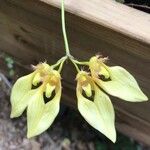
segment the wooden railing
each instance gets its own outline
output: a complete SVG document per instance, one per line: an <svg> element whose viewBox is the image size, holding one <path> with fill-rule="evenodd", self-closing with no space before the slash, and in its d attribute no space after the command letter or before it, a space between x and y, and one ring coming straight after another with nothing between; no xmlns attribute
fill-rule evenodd
<svg viewBox="0 0 150 150"><path fill-rule="evenodd" d="M101 1L99 0L65 0L67 12L66 15L67 30L71 51L74 57L80 60L87 60L96 53L100 53L105 56L109 56L110 61L109 62L110 65L120 65L124 67L132 73L138 81L145 94L150 98L150 15L110 0ZM52 64L62 56L64 55L64 47L61 29L60 14L60 0L42 0L43 2L35 0L17 1L19 0L1 0L0 9L0 51L9 54L18 62L16 65L17 70L25 71L23 66L27 66L46 60ZM111 97L115 106L116 112L116 123L118 130L129 136L130 136L146 144L150 144L150 102L138 103L131 103L122 101ZM75 78L76 72L72 65L68 64L63 71L63 93L64 93L62 102L75 108L76 108L75 85ZM2 69L2 65L0 63L0 69Z"/></svg>

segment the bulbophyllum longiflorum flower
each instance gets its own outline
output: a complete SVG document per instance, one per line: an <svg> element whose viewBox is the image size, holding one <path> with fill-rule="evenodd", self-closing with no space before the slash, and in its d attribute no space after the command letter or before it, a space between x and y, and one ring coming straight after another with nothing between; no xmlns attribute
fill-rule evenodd
<svg viewBox="0 0 150 150"><path fill-rule="evenodd" d="M139 87L139 86L134 78L128 71L123 68L119 66L116 66L110 67L104 64L104 63L107 58L102 58L98 56L94 56L96 57L92 57L89 62L89 66L93 80L104 90L109 94L111 95L127 101L136 102L146 101L148 100L147 96L143 93ZM102 75L104 79L100 79Z"/></svg>
<svg viewBox="0 0 150 150"><path fill-rule="evenodd" d="M78 72L77 77L76 75L77 85L76 91L78 102L78 109L81 114L89 124L109 138L112 142L116 142L115 116L114 109L109 97L106 93L117 97L127 101L135 102L139 102L148 100L148 99L141 90L133 76L129 72L123 68L119 66L110 67L104 64L107 58L102 58L98 56L93 56L89 62L80 62L76 60L72 57L69 58L76 68ZM48 129L53 122L57 115L59 111L60 100L62 91L61 84L61 78L60 73L62 68L65 61L68 57L64 56L57 63L51 66L46 63L41 63L33 67L34 69L33 73L22 77L17 80L12 89L11 98L12 111L11 112L11 118L18 117L23 113L27 107L27 137L29 138L38 135ZM88 65L90 72L82 71L78 68L78 65ZM58 67L58 71L53 68ZM47 101L45 103L45 97Z"/></svg>
<svg viewBox="0 0 150 150"><path fill-rule="evenodd" d="M27 137L29 138L38 135L48 129L53 122L59 111L60 100L62 91L61 84L61 78L60 73L62 69L64 62L68 59L73 63L78 73L76 77L77 82L77 86L76 91L78 102L78 109L82 115L89 124L109 138L112 142L116 142L115 116L114 109L109 97L106 93L122 99L128 101L135 102L139 102L148 100L148 99L141 90L133 76L129 72L123 68L119 66L110 67L104 64L107 58L102 58L98 56L93 57L87 62L80 62L74 59L70 52L66 31L65 22L65 15L64 0L61 0L62 3L61 8L61 15L62 27L65 49L66 55L59 60L56 64L50 66L46 63L41 63L34 67L34 72L18 79L14 85L12 89L11 98L12 111L11 112L11 118L18 117L23 113L27 107L27 131L28 129ZM84 65L89 67L90 72L82 71L79 69L78 65ZM53 68L58 67L58 71ZM45 99L49 101L45 103Z"/></svg>
<svg viewBox="0 0 150 150"><path fill-rule="evenodd" d="M11 106L12 104L11 118L17 117L21 115L27 107L27 122L28 130L27 137L32 137L37 135L41 133L47 129L52 123L57 115L59 111L59 106L61 95L61 90L62 92L61 85L61 80L60 73L52 68L52 67L45 63L41 63L34 67L35 71L32 73L28 75L22 77L17 80L13 87L11 95ZM46 103L45 104L44 97L45 97L50 100Z"/></svg>
<svg viewBox="0 0 150 150"><path fill-rule="evenodd" d="M87 72L83 71L82 71L78 73L76 78L77 80L77 90L76 88L77 93L78 105L78 109L81 114L89 124L99 131L105 135L114 142L116 141L116 134L114 122L115 118L114 111L112 104L108 96L103 92L100 89L95 83L92 78ZM89 100L92 96L93 100Z"/></svg>
<svg viewBox="0 0 150 150"><path fill-rule="evenodd" d="M123 68L119 66L110 67L104 64L107 59L108 58L102 58L98 56L93 56L90 60L86 65L88 65L90 70L90 74L84 71L80 71L77 75L76 80L77 78L77 88L76 90L78 102L78 109L81 114L89 124L102 133L112 141L115 142L116 140L116 133L114 124L115 120L115 116L113 107L108 95L105 94L107 93L127 101L136 102L147 101L148 99L141 90L133 76L126 70ZM105 91L106 93L102 92Z"/></svg>

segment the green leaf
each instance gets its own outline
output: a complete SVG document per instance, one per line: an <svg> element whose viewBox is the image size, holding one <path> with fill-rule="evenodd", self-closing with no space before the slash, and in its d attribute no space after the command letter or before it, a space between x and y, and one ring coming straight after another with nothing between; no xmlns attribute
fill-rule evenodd
<svg viewBox="0 0 150 150"><path fill-rule="evenodd" d="M91 101L86 98L82 95L80 90L79 89L79 84L77 87L78 109L81 114L90 125L102 133L112 141L115 142L116 140L116 134L114 122L115 118L114 115L114 110L111 102L108 96L105 94L95 85L95 92L94 101Z"/></svg>
<svg viewBox="0 0 150 150"><path fill-rule="evenodd" d="M59 88L58 92L57 90L55 96L52 100L45 104L44 102L43 95L43 94L39 92L36 92L35 95L31 96L29 106L28 104L27 114L28 130L27 137L30 138L37 135L41 134L43 132L48 129L53 122L59 112L60 99L61 95L61 88Z"/></svg>
<svg viewBox="0 0 150 150"><path fill-rule="evenodd" d="M128 101L134 102L147 101L148 99L146 95L142 92L133 76L126 70L123 68L119 66L114 66L116 67L109 67L107 68L110 74L111 81L104 81L97 79L95 79L96 83L108 93L111 95L112 95L125 100Z"/></svg>
<svg viewBox="0 0 150 150"><path fill-rule="evenodd" d="M34 72L30 74L22 77L17 80L12 89L11 96L11 103L12 107L11 114L11 118L17 117L21 115L23 112L26 106L26 103L25 105L21 103L24 103L23 97L28 93L29 90L30 92L32 85L32 80L34 76Z"/></svg>

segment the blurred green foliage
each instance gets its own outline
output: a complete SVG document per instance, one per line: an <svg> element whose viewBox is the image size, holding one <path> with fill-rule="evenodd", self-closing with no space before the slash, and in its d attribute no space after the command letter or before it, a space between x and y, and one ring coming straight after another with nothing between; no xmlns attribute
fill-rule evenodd
<svg viewBox="0 0 150 150"><path fill-rule="evenodd" d="M14 60L10 57L9 56L5 56L5 61L7 66L9 70L9 75L10 77L14 76L14 72L15 74L14 69Z"/></svg>
<svg viewBox="0 0 150 150"><path fill-rule="evenodd" d="M126 1L122 0L114 0L121 3L124 3Z"/></svg>

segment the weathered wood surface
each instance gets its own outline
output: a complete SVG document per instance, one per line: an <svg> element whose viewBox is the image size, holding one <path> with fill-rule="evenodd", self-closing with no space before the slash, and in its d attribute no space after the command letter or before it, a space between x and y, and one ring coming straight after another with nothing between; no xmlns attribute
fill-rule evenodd
<svg viewBox="0 0 150 150"><path fill-rule="evenodd" d="M138 81L145 94L147 94L150 98L150 20L150 16L147 14L111 1L88 0L80 0L80 4L75 0L68 0L66 3L68 12L66 16L67 20L67 29L71 51L74 56L80 60L86 60L95 54L99 52L105 56L109 56L110 59L109 64L114 65L121 65L130 71ZM64 55L64 48L60 20L60 9L53 7L55 6L59 7L60 3L59 0L42 0L48 3L48 4L35 0L17 1L19 0L0 0L0 51L3 51L14 57L14 59L25 66L29 66L31 64L35 64L41 61L47 60L51 64ZM150 102L138 103L130 103L111 97L115 106L117 113L116 123L118 130L129 136L130 136L146 144L150 144ZM63 72L63 102L71 106L76 107L75 86L75 75L76 73L74 67L70 64L65 65ZM2 68L2 64L0 64L0 69Z"/></svg>

